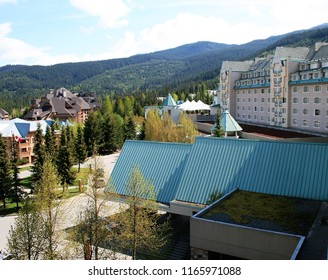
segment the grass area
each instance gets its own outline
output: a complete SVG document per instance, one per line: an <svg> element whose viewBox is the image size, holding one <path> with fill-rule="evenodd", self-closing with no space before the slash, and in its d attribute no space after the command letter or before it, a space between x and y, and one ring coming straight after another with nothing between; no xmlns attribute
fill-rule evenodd
<svg viewBox="0 0 328 280"><path fill-rule="evenodd" d="M6 204L6 208L3 207L3 204L1 204L0 209L0 215L4 215L17 214L16 203L8 202ZM19 204L19 208L21 208L22 204L20 202Z"/></svg>
<svg viewBox="0 0 328 280"><path fill-rule="evenodd" d="M203 218L214 219L220 220L220 214L225 214L235 223L243 225L248 225L257 220L259 224L263 223L262 221L270 222L283 228L285 231L299 234L303 234L307 232L311 226L316 214L319 204L314 201L264 194L242 191L237 191L202 216Z"/></svg>
<svg viewBox="0 0 328 280"><path fill-rule="evenodd" d="M67 199L78 195L81 194L81 192L80 192L78 187L74 188L69 188L64 192L61 191L63 190L58 190L58 195L56 196L60 199ZM85 192L87 188L85 187L82 188L82 193L84 192Z"/></svg>
<svg viewBox="0 0 328 280"><path fill-rule="evenodd" d="M79 182L79 178L80 179L82 180L82 184L85 185L88 183L89 168L80 168L80 172L78 174L78 168L72 168L72 171L76 172L76 177L73 183L73 185L78 186Z"/></svg>
<svg viewBox="0 0 328 280"><path fill-rule="evenodd" d="M24 167L19 167L19 170L20 172L23 171L31 170L31 166L26 166Z"/></svg>
<svg viewBox="0 0 328 280"><path fill-rule="evenodd" d="M23 178L19 180L19 184L24 188L28 188L31 189L32 187L31 177L25 177L27 178Z"/></svg>

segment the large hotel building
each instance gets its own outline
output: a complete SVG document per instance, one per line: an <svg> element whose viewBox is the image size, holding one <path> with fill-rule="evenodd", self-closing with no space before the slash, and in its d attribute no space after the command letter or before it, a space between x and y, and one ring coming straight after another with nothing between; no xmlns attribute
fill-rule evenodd
<svg viewBox="0 0 328 280"><path fill-rule="evenodd" d="M244 123L282 128L322 135L328 135L328 43L317 43L312 48L300 47L295 48L283 47L277 47L273 55L269 55L265 58L259 58L249 61L223 61L219 79L219 88L221 105L223 110L229 110L230 114L239 122Z"/></svg>

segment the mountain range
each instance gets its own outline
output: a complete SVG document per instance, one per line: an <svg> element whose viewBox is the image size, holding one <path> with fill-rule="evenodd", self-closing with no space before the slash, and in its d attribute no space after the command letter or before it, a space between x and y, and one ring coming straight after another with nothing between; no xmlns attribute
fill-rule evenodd
<svg viewBox="0 0 328 280"><path fill-rule="evenodd" d="M204 82L210 85L214 85L223 60L244 60L267 54L274 51L277 46L306 46L310 47L317 41L328 41L328 23L306 30L300 30L277 36L272 36L266 39L253 41L240 45L209 42L200 42L189 44L166 50L145 54L136 55L126 58L74 63L67 63L45 66L7 65L0 68L0 107L2 107L1 101L4 97L12 94L16 96L31 96L44 94L52 88L65 87L72 90L85 91L92 91L98 94L130 94L145 91L177 90L191 82L198 83Z"/></svg>

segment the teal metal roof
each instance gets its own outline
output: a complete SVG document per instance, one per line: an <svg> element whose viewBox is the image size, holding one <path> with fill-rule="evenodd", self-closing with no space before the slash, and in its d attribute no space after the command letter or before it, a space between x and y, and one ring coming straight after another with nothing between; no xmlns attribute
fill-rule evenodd
<svg viewBox="0 0 328 280"><path fill-rule="evenodd" d="M168 95L164 100L162 106L177 106L177 105L170 93Z"/></svg>
<svg viewBox="0 0 328 280"><path fill-rule="evenodd" d="M191 144L165 143L161 142L136 141L127 140L124 144L119 157L111 174L111 182L119 194L124 195L125 193L125 187L129 179L129 174L132 167L138 165L140 168L144 178L152 180L157 194L157 201L164 203L168 203L175 198L180 179L190 150L192 146Z"/></svg>
<svg viewBox="0 0 328 280"><path fill-rule="evenodd" d="M212 192L226 193L236 188L243 190L270 194L304 198L322 200L328 200L328 144L272 141L260 141L235 139L213 138L197 138L191 150L185 168L189 172L184 172L181 179L176 199L187 202L205 203Z"/></svg>
<svg viewBox="0 0 328 280"><path fill-rule="evenodd" d="M157 201L164 203L168 203L173 200L202 204L205 204L212 192L226 193L236 188L247 191L319 200L328 200L328 144L273 141L262 141L208 137L197 137L194 144L179 144L138 141L126 141L111 175L112 181L118 193L124 195L124 187L128 180L130 170L133 165L139 165L144 178L152 179L158 194Z"/></svg>
<svg viewBox="0 0 328 280"><path fill-rule="evenodd" d="M222 114L221 119L221 126L224 132L230 132L241 131L242 129L232 116L230 114L227 110Z"/></svg>

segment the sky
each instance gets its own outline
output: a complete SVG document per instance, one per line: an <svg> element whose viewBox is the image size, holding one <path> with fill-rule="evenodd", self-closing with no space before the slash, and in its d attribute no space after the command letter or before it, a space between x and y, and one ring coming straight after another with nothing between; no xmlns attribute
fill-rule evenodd
<svg viewBox="0 0 328 280"><path fill-rule="evenodd" d="M0 67L8 64L49 65L66 62L88 61L127 57L137 54L146 53L172 48L185 44L201 41L209 41L230 44L242 44L257 39L264 39L274 35L279 35L297 30L306 29L327 22L326 12L328 8L328 0L307 1L301 0L152 0L0 0Z"/></svg>

